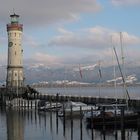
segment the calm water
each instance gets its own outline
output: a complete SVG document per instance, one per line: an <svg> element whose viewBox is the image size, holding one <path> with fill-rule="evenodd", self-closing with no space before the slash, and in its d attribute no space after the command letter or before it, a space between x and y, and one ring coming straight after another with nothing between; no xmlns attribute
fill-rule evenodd
<svg viewBox="0 0 140 140"><path fill-rule="evenodd" d="M80 129L80 120L78 119L73 120L73 128L70 126L72 126L70 120L66 120L64 129L63 120L59 118L57 120L56 114L54 113L41 113L43 114L33 111L24 111L14 109L9 109L7 110L1 110L0 113L0 140L92 140L92 134L91 130L87 128L85 120L83 120L82 125L82 129ZM94 140L121 140L121 132L119 129L117 132L118 138L116 139L115 136L115 131L111 130L106 131L105 134L101 131L97 130L93 130L93 138ZM126 131L125 129L125 136L126 140L137 140L138 138L138 132L135 130L131 129L127 129Z"/></svg>
<svg viewBox="0 0 140 140"><path fill-rule="evenodd" d="M0 140L93 140L124 140L124 137L123 139L121 138L122 134L120 130L115 131L113 130L107 130L104 134L102 130L93 130L93 134L91 130L92 129L88 129L87 126L85 119L82 120L82 129L80 126L80 120L78 119L74 119L73 122L73 128L70 120L66 120L65 125L63 119L58 117L57 119L56 115L57 114L52 112L40 113L34 110L27 110L7 109L0 109ZM140 139L140 137L138 131L133 129L126 129L124 135L125 133L125 139L128 140L136 140ZM95 90L86 88L85 90L83 91L89 95ZM46 92L50 91L55 94L55 91L64 90L62 89L52 89L52 92L50 88ZM68 91L75 91L77 94L79 90L78 88L76 92L75 90L77 89L68 89ZM41 89L39 90L45 91L47 90L45 89ZM115 137L115 133L117 133L117 138ZM137 92L136 96L139 93Z"/></svg>
<svg viewBox="0 0 140 140"><path fill-rule="evenodd" d="M113 87L100 87L102 88L96 87L68 87L64 88L38 88L36 89L42 93L54 94L59 93L63 95L75 95L92 96L96 97L98 96L106 98L108 97L119 98L124 98L126 94L124 93L126 93L122 87L117 87L116 89ZM138 87L128 87L127 89L129 93L130 97L131 98L136 99L140 99L140 86L136 86Z"/></svg>

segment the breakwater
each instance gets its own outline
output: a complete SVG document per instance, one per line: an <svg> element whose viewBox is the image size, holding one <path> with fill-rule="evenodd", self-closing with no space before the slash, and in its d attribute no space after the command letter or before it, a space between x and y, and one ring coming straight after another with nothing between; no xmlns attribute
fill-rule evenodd
<svg viewBox="0 0 140 140"><path fill-rule="evenodd" d="M78 102L82 102L88 104L99 104L99 103L103 104L118 103L126 103L126 99L122 99L108 98L95 97L91 96L85 96L69 95L62 95L58 93L56 95L46 94L41 93L39 94L35 94L33 93L32 95L28 95L28 98L33 99L37 99L49 101L56 102L56 101L61 102L71 101ZM130 100L128 100L128 101L129 106L136 107L134 108L139 109L140 107L140 100L132 99Z"/></svg>
<svg viewBox="0 0 140 140"><path fill-rule="evenodd" d="M67 95L58 93L54 94L50 94L38 92L37 90L30 87L26 88L28 87L18 89L18 93L23 93L21 94L17 94L17 89L12 89L7 90L4 86L3 88L0 88L0 98L1 102L4 98L4 100L8 98L22 97L27 100L36 100L36 99L48 101L53 102L57 102L55 101L61 102L72 101L79 102L83 102L87 104L95 104L102 103L100 104L117 103L126 103L126 99L118 98L117 99L113 98L105 97L93 96L89 96L71 95ZM132 99L128 100L129 107L130 106L131 106L138 110L139 110L140 106L140 100L138 99Z"/></svg>

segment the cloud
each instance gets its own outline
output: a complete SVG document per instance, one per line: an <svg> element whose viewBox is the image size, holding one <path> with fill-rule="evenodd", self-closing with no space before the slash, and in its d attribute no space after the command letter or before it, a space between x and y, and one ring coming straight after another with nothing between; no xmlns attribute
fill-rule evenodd
<svg viewBox="0 0 140 140"><path fill-rule="evenodd" d="M121 6L134 5L139 5L140 4L140 0L111 0L112 4L116 6Z"/></svg>
<svg viewBox="0 0 140 140"><path fill-rule="evenodd" d="M113 64L112 57L113 57L112 46L115 46L118 54L120 57L120 33L114 30L99 26L96 26L96 27L78 30L73 31L69 31L65 29L61 28L58 29L59 34L50 40L49 45L60 49L73 48L70 50L74 50L71 52L67 53L67 57L70 57L71 63L91 64L96 63L99 59L103 60L103 64L104 66L108 66ZM131 58L136 59L138 60L138 56L135 56L134 51L134 50L138 51L138 47L140 44L140 37L137 36L126 32L122 32L122 37L123 47L128 51L124 54L128 53L127 56L131 56ZM111 43L111 37L112 39L112 44ZM129 60L130 62L130 58L128 58ZM75 57L72 56L75 55ZM65 60L68 61L68 59ZM74 60L75 58L75 62Z"/></svg>
<svg viewBox="0 0 140 140"><path fill-rule="evenodd" d="M29 46L34 48L35 47L40 47L41 45L33 36L25 34L23 34L23 45L25 46Z"/></svg>
<svg viewBox="0 0 140 140"><path fill-rule="evenodd" d="M1 22L6 19L8 15L13 13L13 9L11 8L14 8L16 13L21 15L22 20L23 18L24 23L30 23L30 25L38 24L48 24L55 23L59 21L70 20L77 20L79 19L79 15L82 13L90 12L91 13L99 11L101 9L101 5L95 0L69 0L71 1L65 0L43 0L39 1L31 0L20 0L22 1L16 0L4 0L0 6L0 20Z"/></svg>
<svg viewBox="0 0 140 140"><path fill-rule="evenodd" d="M54 63L59 59L55 56L51 56L51 55L38 52L34 55L34 57L33 58L38 61L39 61L43 62L41 61L49 63Z"/></svg>
<svg viewBox="0 0 140 140"><path fill-rule="evenodd" d="M60 67L62 65L61 58L59 57L55 57L57 56L47 54L47 53L38 52L36 53L32 56L29 58L24 59L24 64L27 65L41 65L39 64L43 65L42 64L45 66L52 67Z"/></svg>
<svg viewBox="0 0 140 140"><path fill-rule="evenodd" d="M122 41L125 46L135 46L140 45L140 37L130 34L126 32L122 32ZM120 43L120 34L118 33L112 33L112 37L115 43L118 43L116 42Z"/></svg>
<svg viewBox="0 0 140 140"><path fill-rule="evenodd" d="M55 37L51 40L50 39L49 45L52 46L60 46L71 47L88 48L97 50L101 49L105 49L110 48L111 40L111 36L113 40L113 42L116 46L117 45L120 43L120 37L119 32L117 32L114 30L99 26L96 26L96 27L85 29L80 30L71 32L64 29L59 29L59 35ZM126 46L135 45L140 45L140 37L138 37L134 35L132 35L126 32L124 32L122 33L123 37L123 42Z"/></svg>

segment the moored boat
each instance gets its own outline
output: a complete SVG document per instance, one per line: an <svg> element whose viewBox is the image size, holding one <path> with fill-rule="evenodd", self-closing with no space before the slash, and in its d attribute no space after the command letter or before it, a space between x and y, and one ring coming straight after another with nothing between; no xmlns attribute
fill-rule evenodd
<svg viewBox="0 0 140 140"><path fill-rule="evenodd" d="M81 114L83 116L84 113L90 110L91 110L91 108L95 109L96 107L97 106L89 105L88 105L84 103L80 102L75 102L69 101L65 103L62 109L58 112L58 116L63 117L65 114L65 117L72 117L70 116L75 117L79 117Z"/></svg>
<svg viewBox="0 0 140 140"><path fill-rule="evenodd" d="M45 104L44 105L39 107L38 110L41 111L56 111L60 109L61 107L62 109L62 104L58 102L45 102Z"/></svg>
<svg viewBox="0 0 140 140"><path fill-rule="evenodd" d="M119 104L114 104L112 105L102 105L102 109L95 111L91 111L90 113L86 114L86 116L87 126L91 128L104 128L102 127L111 128L121 128L123 124L123 127L136 127L137 125L137 121L139 117L139 116L135 111L131 110L125 109L125 105Z"/></svg>

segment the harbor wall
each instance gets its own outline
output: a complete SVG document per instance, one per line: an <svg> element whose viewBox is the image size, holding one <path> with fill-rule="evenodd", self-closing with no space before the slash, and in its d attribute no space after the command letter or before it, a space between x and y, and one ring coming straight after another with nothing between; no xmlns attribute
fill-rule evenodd
<svg viewBox="0 0 140 140"><path fill-rule="evenodd" d="M31 99L38 99L47 101L56 102L56 101L59 102L64 102L68 101L81 102L88 104L103 104L118 103L125 104L126 102L126 100L124 99L107 98L96 97L90 96L84 96L68 95L62 95L58 94L54 95L48 94L37 94L33 93L32 95L28 95L28 98ZM128 100L128 105L135 108L135 109L140 110L140 100L132 99L130 100Z"/></svg>
<svg viewBox="0 0 140 140"><path fill-rule="evenodd" d="M87 104L101 104L118 103L126 103L126 101L125 99L121 99L109 98L108 97L104 98L91 96L86 96L70 95L62 95L58 93L56 94L46 94L45 92L45 94L37 92L31 92L33 93L25 92L25 88L18 89L19 93L18 95L16 89L8 90L5 88L0 88L0 100L2 103L2 100L13 98L18 98L23 97L24 99L31 100L35 100L37 99L47 101L54 102L58 101L57 102L76 101L74 102L83 102ZM130 99L132 100L128 100L129 107L130 106L131 106L137 109L138 110L140 110L140 100L134 99Z"/></svg>

